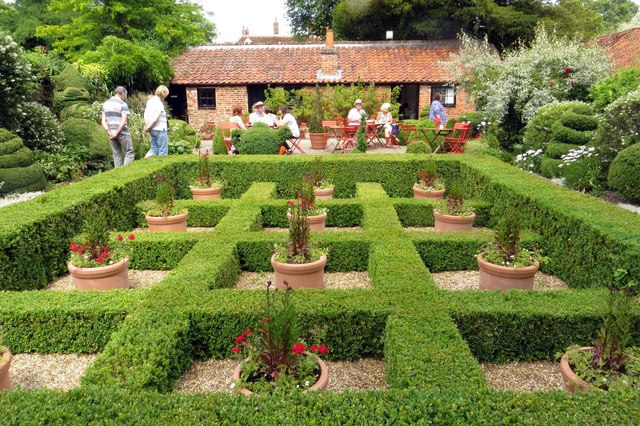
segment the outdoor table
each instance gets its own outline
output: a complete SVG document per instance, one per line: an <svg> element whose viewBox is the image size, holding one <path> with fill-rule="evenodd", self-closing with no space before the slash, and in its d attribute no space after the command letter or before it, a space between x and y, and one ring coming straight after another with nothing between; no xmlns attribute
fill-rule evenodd
<svg viewBox="0 0 640 426"><path fill-rule="evenodd" d="M454 130L445 128L442 129L438 128L420 128L420 130L427 142L432 148L435 146L433 153L437 153L441 149L445 139L450 133ZM441 140L439 143L438 138L442 136Z"/></svg>
<svg viewBox="0 0 640 426"><path fill-rule="evenodd" d="M331 137L335 138L336 142L335 143L328 143L327 147L327 151L329 149L331 145L334 145L335 145L333 151L330 152L335 152L336 150L341 149L340 144L341 132L344 126L334 125L325 127L330 131L330 133Z"/></svg>

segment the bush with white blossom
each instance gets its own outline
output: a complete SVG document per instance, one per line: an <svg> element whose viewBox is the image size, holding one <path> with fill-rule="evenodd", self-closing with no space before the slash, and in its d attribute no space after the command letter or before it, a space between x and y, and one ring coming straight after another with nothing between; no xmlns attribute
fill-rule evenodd
<svg viewBox="0 0 640 426"><path fill-rule="evenodd" d="M27 100L34 87L33 78L30 65L23 55L22 50L10 35L0 31L0 97L2 100L0 103L0 127L12 130L17 129L21 116L21 105Z"/></svg>
<svg viewBox="0 0 640 426"><path fill-rule="evenodd" d="M515 161L515 166L523 170L528 171L532 173L539 170L540 161L542 156L544 152L542 149L534 150L532 149L516 156Z"/></svg>

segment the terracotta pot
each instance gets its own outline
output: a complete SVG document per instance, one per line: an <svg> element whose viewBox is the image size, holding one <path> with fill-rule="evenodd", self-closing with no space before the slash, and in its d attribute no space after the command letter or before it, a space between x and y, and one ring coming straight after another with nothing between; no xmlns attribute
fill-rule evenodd
<svg viewBox="0 0 640 426"><path fill-rule="evenodd" d="M439 190L427 190L418 188L413 186L413 190L414 198L425 199L432 198L441 199L445 191L445 189Z"/></svg>
<svg viewBox="0 0 640 426"><path fill-rule="evenodd" d="M308 216L309 228L312 231L325 231L325 226L327 215L326 211L320 215ZM287 212L287 216L288 220L291 220L291 214Z"/></svg>
<svg viewBox="0 0 640 426"><path fill-rule="evenodd" d="M333 198L333 193L334 189L335 188L332 187L328 188L318 188L314 189L314 194L318 200L328 200Z"/></svg>
<svg viewBox="0 0 640 426"><path fill-rule="evenodd" d="M190 188L193 200L214 200L221 199L221 187L207 188L198 188L192 187Z"/></svg>
<svg viewBox="0 0 640 426"><path fill-rule="evenodd" d="M187 232L187 224L188 212L182 214L164 217L165 216L144 216L149 226L150 232Z"/></svg>
<svg viewBox="0 0 640 426"><path fill-rule="evenodd" d="M129 258L126 257L120 261L111 265L97 267L81 268L68 263L68 269L73 279L76 289L83 290L98 290L121 289L129 288L128 271Z"/></svg>
<svg viewBox="0 0 640 426"><path fill-rule="evenodd" d="M309 137L311 144L311 148L314 149L320 150L324 150L326 149L327 141L327 134L325 133L309 133Z"/></svg>
<svg viewBox="0 0 640 426"><path fill-rule="evenodd" d="M12 358L12 355L8 348L0 346L0 352L1 356L0 361L0 390L11 390L12 388L11 377L10 379L9 371Z"/></svg>
<svg viewBox="0 0 640 426"><path fill-rule="evenodd" d="M458 216L442 214L434 210L435 226L435 232L450 232L471 231L473 227L472 226L476 216L475 213L467 216Z"/></svg>
<svg viewBox="0 0 640 426"><path fill-rule="evenodd" d="M320 368L320 376L314 385L303 391L303 393L318 391L323 390L327 388L329 379L328 374L328 369L326 365L323 360L318 357L318 364ZM242 364L240 364L234 370L232 378L234 382L240 380L240 377ZM237 388L237 391L240 392L246 396L250 396L254 393L248 389L244 388Z"/></svg>
<svg viewBox="0 0 640 426"><path fill-rule="evenodd" d="M571 368L568 355L566 352L562 357L560 363L560 367L563 380L563 384L562 386L564 392L571 393L598 390L604 393L604 390L599 389L576 376ZM578 350L582 352L592 351L593 347L582 347Z"/></svg>
<svg viewBox="0 0 640 426"><path fill-rule="evenodd" d="M292 264L275 261L275 254L271 258L271 263L275 273L275 283L277 288L281 289L285 288L284 281L287 281L290 288L324 288L324 269L327 259L324 255L318 260L310 263L300 264Z"/></svg>
<svg viewBox="0 0 640 426"><path fill-rule="evenodd" d="M477 261L480 271L479 286L480 290L499 290L504 291L512 289L533 290L534 278L539 269L539 264L537 261L534 265L518 268L514 268L490 263L484 260L484 252L477 256Z"/></svg>

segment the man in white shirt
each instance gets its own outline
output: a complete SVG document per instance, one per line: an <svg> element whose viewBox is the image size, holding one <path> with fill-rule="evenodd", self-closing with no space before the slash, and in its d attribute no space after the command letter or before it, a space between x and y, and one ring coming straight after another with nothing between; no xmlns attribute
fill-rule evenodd
<svg viewBox="0 0 640 426"><path fill-rule="evenodd" d="M263 119L264 115L263 109L265 104L261 101L259 101L254 104L252 108L253 112L249 115L249 120L251 124L254 124L259 122Z"/></svg>
<svg viewBox="0 0 640 426"><path fill-rule="evenodd" d="M354 103L354 108L351 109L348 114L347 119L349 123L358 123L358 125L361 121L362 116L366 116L367 115L365 111L362 107L362 101L358 98Z"/></svg>

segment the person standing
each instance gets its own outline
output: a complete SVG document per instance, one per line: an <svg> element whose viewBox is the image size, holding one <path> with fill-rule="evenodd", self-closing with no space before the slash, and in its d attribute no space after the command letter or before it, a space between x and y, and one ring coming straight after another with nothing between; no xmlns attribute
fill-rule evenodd
<svg viewBox="0 0 640 426"><path fill-rule="evenodd" d="M229 122L237 123L239 129L246 130L246 127L243 120L242 115L242 107L239 103L233 107L232 111L232 115L229 119ZM235 145L232 142L231 148L228 154L234 155L239 153Z"/></svg>
<svg viewBox="0 0 640 426"><path fill-rule="evenodd" d="M102 112L102 125L109 136L115 168L129 164L134 161L135 155L132 139L127 126L127 122L129 113L129 109L125 101L127 95L127 91L123 86L118 86L114 91L114 96L106 101L103 105Z"/></svg>
<svg viewBox="0 0 640 426"><path fill-rule="evenodd" d="M444 128L447 121L447 117L445 109L441 102L441 94L437 92L434 96L434 101L431 103L430 108L429 119L433 120L437 128L439 124L440 129Z"/></svg>
<svg viewBox="0 0 640 426"><path fill-rule="evenodd" d="M348 114L347 119L349 123L360 123L363 116L367 115L365 110L362 107L362 103L361 99L357 99L354 103L354 107L350 110Z"/></svg>
<svg viewBox="0 0 640 426"><path fill-rule="evenodd" d="M169 93L168 87L161 85L156 90L154 96L147 101L144 114L145 131L151 134L151 146L145 157L160 155L168 155L168 125L166 113L163 102Z"/></svg>

